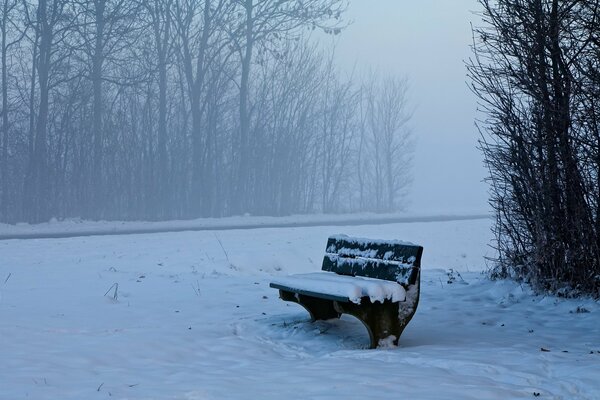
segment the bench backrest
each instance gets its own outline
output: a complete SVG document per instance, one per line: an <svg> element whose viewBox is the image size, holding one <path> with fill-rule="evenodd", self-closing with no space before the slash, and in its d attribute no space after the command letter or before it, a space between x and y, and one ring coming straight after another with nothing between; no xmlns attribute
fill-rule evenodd
<svg viewBox="0 0 600 400"><path fill-rule="evenodd" d="M343 234L329 237L327 244L326 252L321 270L333 272L344 275L359 276L395 281L406 287L415 283L419 272L421 256L423 251L423 247L410 243L395 241L376 240L348 237Z"/></svg>

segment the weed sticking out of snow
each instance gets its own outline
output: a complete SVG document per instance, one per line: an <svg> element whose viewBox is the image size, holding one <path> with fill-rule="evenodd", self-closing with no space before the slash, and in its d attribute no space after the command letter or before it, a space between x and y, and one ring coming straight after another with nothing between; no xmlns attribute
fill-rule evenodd
<svg viewBox="0 0 600 400"><path fill-rule="evenodd" d="M113 291L111 296L110 297L114 302L118 302L118 290L119 286L118 283L114 283L106 292L104 295L106 298L109 294L109 292Z"/></svg>
<svg viewBox="0 0 600 400"><path fill-rule="evenodd" d="M463 278L461 274L457 271L452 268L451 268L446 272L447 276L447 284L459 283L462 284L468 284Z"/></svg>
<svg viewBox="0 0 600 400"><path fill-rule="evenodd" d="M586 308L582 306L576 306L578 307L574 310L569 311L570 313L583 314L590 313L590 311Z"/></svg>

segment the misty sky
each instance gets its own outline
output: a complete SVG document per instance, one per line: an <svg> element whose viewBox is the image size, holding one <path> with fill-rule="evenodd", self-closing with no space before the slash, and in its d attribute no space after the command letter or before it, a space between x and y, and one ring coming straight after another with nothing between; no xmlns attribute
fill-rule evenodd
<svg viewBox="0 0 600 400"><path fill-rule="evenodd" d="M475 0L425 0L413 1L391 0L352 0L347 16L353 22L337 40L336 53L341 65L350 72L355 64L360 71L371 66L383 72L405 75L409 82L409 99L415 110L411 124L416 142L415 160L413 164L414 180L411 192L409 209L415 211L452 212L476 212L487 210L487 185L482 182L485 175L481 153L476 147L479 135L474 124L476 113L476 100L468 88L464 61L470 56L470 45L472 38L470 24L478 19L472 12L479 8Z"/></svg>

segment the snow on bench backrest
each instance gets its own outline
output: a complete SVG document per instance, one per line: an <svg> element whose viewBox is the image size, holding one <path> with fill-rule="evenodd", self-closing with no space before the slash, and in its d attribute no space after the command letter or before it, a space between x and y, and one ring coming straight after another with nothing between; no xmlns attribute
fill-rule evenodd
<svg viewBox="0 0 600 400"><path fill-rule="evenodd" d="M411 243L393 240L377 240L349 237L345 235L337 235L329 237L326 249L326 253L323 261L322 270L334 272L344 275L359 276L395 281L405 286L414 284L418 274L423 247Z"/></svg>

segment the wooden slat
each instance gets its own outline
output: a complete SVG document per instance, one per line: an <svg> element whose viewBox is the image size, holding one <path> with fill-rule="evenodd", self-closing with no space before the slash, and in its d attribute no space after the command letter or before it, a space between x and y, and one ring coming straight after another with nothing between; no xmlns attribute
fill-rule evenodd
<svg viewBox="0 0 600 400"><path fill-rule="evenodd" d="M347 258L332 254L326 254L323 261L322 270L333 272L344 275L357 276L361 276L397 282L405 286L415 283L417 268L407 264L399 264L396 262L389 262L381 260L356 258Z"/></svg>
<svg viewBox="0 0 600 400"><path fill-rule="evenodd" d="M394 241L370 241L367 239L354 238L340 235L330 237L327 242L326 253L335 254L348 257L359 257L373 259L380 259L390 261L396 261L405 264L409 264L413 266L420 267L420 260L423 249L421 246Z"/></svg>
<svg viewBox="0 0 600 400"><path fill-rule="evenodd" d="M418 274L423 248L417 245L396 241L373 240L357 238L341 235L329 237L322 267L323 270L351 276L361 276L398 282L404 286L415 284Z"/></svg>
<svg viewBox="0 0 600 400"><path fill-rule="evenodd" d="M343 302L350 302L349 298L347 297L338 296L326 293L315 292L307 290L299 289L283 285L276 283L270 283L270 287L281 290L291 293L296 293L312 297L320 298L328 300Z"/></svg>

